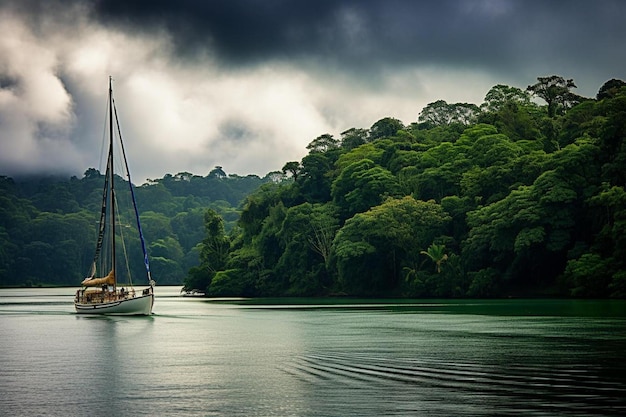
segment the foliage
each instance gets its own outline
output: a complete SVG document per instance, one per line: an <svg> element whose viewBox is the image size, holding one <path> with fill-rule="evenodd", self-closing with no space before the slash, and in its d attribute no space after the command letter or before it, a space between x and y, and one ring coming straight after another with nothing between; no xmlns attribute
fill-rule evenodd
<svg viewBox="0 0 626 417"><path fill-rule="evenodd" d="M230 242L224 231L224 226L222 218L213 209L208 209L204 215L204 223L205 237L200 246L200 265L194 268L193 273L189 275L185 282L184 289L188 290L195 289L200 289L204 290L208 289L216 273L225 268Z"/></svg>
<svg viewBox="0 0 626 417"><path fill-rule="evenodd" d="M352 164L345 168L333 183L331 193L334 202L339 208L344 219L351 217L355 214L362 212L380 203L385 195L396 195L399 187L396 179L389 171L368 159L363 159Z"/></svg>
<svg viewBox="0 0 626 417"><path fill-rule="evenodd" d="M89 168L82 178L38 177L27 177L15 179L0 176L0 286L19 285L77 285L89 271L93 259L104 177L97 169ZM264 183L270 178L227 176L219 166L206 177L195 176L189 173L170 174L135 188L144 233L150 256L152 274L159 284L182 284L191 268L198 268L200 261L198 246L205 237L203 217L208 208L212 208L224 222L225 232L232 230L239 218L239 206L244 197ZM125 235L132 277L145 276L143 258L138 237ZM128 186L117 185L118 199L129 199Z"/></svg>
<svg viewBox="0 0 626 417"><path fill-rule="evenodd" d="M385 202L349 219L337 234L334 242L339 281L344 291L355 294L370 295L389 292L398 286L401 277L400 272L404 267L415 263L420 251L424 249L443 232L444 227L449 218L442 208L433 201L425 202L407 196L400 199L389 198Z"/></svg>
<svg viewBox="0 0 626 417"><path fill-rule="evenodd" d="M434 262L436 266L437 273L441 273L441 267L444 262L448 260L448 256L445 252L445 245L430 244L428 250L424 251L420 251L420 254L427 256L430 260Z"/></svg>
<svg viewBox="0 0 626 417"><path fill-rule="evenodd" d="M428 127L443 126L454 124L459 124L465 126L472 124L476 119L480 111L479 107L474 104L462 103L449 104L443 100L438 100L426 106L419 115L418 120L423 123Z"/></svg>
<svg viewBox="0 0 626 417"><path fill-rule="evenodd" d="M546 101L548 116L554 118L557 114L561 114L568 109L582 101L583 98L571 92L570 90L577 87L572 79L565 79L560 76L553 75L546 77L537 77L538 82L527 87L528 91Z"/></svg>
<svg viewBox="0 0 626 417"><path fill-rule="evenodd" d="M392 118L383 118L368 130L354 128L344 131L339 143L323 135L312 143L309 154L296 167L307 166L294 181L249 198L241 218L241 246L232 252L234 260L248 247L245 268L257 294L306 295L345 293L358 295L463 296L483 297L521 294L600 295L621 296L624 292L623 240L621 214L625 205L620 198L598 197L606 184L623 184L623 101L626 96L613 81L600 102L585 100L570 92L574 81L555 76L541 78L527 90L499 85L490 90L481 107L459 103L451 105L442 100L431 103L420 113L419 122L406 127ZM613 268L609 278L590 279L605 290L600 294L579 279L577 259L599 259L600 271L610 262ZM323 230L328 231L322 250L311 242ZM324 212L326 228L315 228L317 212ZM529 91L547 101L547 106L539 106L530 100ZM601 206L610 216L598 216ZM332 246L327 244L330 235L334 235ZM598 256L580 258L586 253Z"/></svg>

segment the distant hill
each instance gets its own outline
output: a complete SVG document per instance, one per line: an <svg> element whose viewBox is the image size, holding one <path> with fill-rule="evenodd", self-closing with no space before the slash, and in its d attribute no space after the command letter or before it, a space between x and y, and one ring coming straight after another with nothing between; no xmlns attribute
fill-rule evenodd
<svg viewBox="0 0 626 417"><path fill-rule="evenodd" d="M36 176L16 178L0 177L0 286L17 285L77 285L88 270L95 244L94 237L102 198L103 176L97 169L88 169L82 177ZM182 284L189 268L198 264L198 245L204 237L204 212L210 207L222 216L228 231L233 230L240 213L240 206L246 196L275 177L227 175L218 167L205 177L188 173L170 174L135 188L146 239L152 244L148 249L154 256L152 269L160 284Z"/></svg>

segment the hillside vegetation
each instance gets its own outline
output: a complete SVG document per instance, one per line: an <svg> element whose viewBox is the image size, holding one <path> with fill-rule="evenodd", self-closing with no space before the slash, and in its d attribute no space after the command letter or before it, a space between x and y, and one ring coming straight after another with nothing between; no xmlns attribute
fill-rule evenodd
<svg viewBox="0 0 626 417"><path fill-rule="evenodd" d="M443 297L546 296L622 297L626 295L626 83L613 79L603 85L594 99L573 94L574 82L558 76L537 78L537 83L524 89L501 85L493 86L481 105L436 101L423 108L416 122L407 126L392 117L377 121L368 129L351 128L337 138L325 133L308 144L309 153L300 161L286 162L282 171L290 180L266 184L246 199L237 228L226 234L219 214L209 210L205 219L206 236L200 248L201 265L192 269L184 285L204 290L215 296L304 296L338 294L368 296Z"/></svg>
<svg viewBox="0 0 626 417"><path fill-rule="evenodd" d="M0 286L43 285L78 285L89 271L93 260L102 201L103 176L97 169L88 169L82 178L37 177L15 179L0 176ZM151 181L135 189L144 234L148 243L152 271L159 284L182 284L188 270L199 263L199 244L204 236L204 216L208 207L221 215L228 231L234 226L239 216L238 208L245 197L271 177L227 175L219 166L203 177L184 172ZM142 252L138 236L124 234L132 276L145 277ZM128 186L118 186L119 199L128 198Z"/></svg>

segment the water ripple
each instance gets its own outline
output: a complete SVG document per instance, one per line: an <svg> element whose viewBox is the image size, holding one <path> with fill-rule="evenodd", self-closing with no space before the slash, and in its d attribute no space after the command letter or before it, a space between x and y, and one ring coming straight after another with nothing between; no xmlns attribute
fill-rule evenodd
<svg viewBox="0 0 626 417"><path fill-rule="evenodd" d="M309 384L340 387L353 386L365 387L380 384L398 384L398 389L412 395L426 388L442 388L451 395L473 396L476 401L484 401L486 397L498 397L501 404L503 397L510 397L510 404L515 405L517 413L520 406L553 411L611 415L626 414L626 390L622 382L610 380L600 374L603 370L582 366L559 366L555 365L529 366L510 364L459 363L425 359L393 359L373 356L346 354L311 354L298 357L284 366L283 370L298 379Z"/></svg>

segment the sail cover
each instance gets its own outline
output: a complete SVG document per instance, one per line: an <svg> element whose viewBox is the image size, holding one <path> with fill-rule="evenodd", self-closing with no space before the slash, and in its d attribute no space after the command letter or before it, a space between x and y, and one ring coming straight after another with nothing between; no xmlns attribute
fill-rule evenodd
<svg viewBox="0 0 626 417"><path fill-rule="evenodd" d="M81 285L86 287L90 287L106 285L115 285L115 274L112 270L106 277L96 278L87 278L82 281Z"/></svg>

